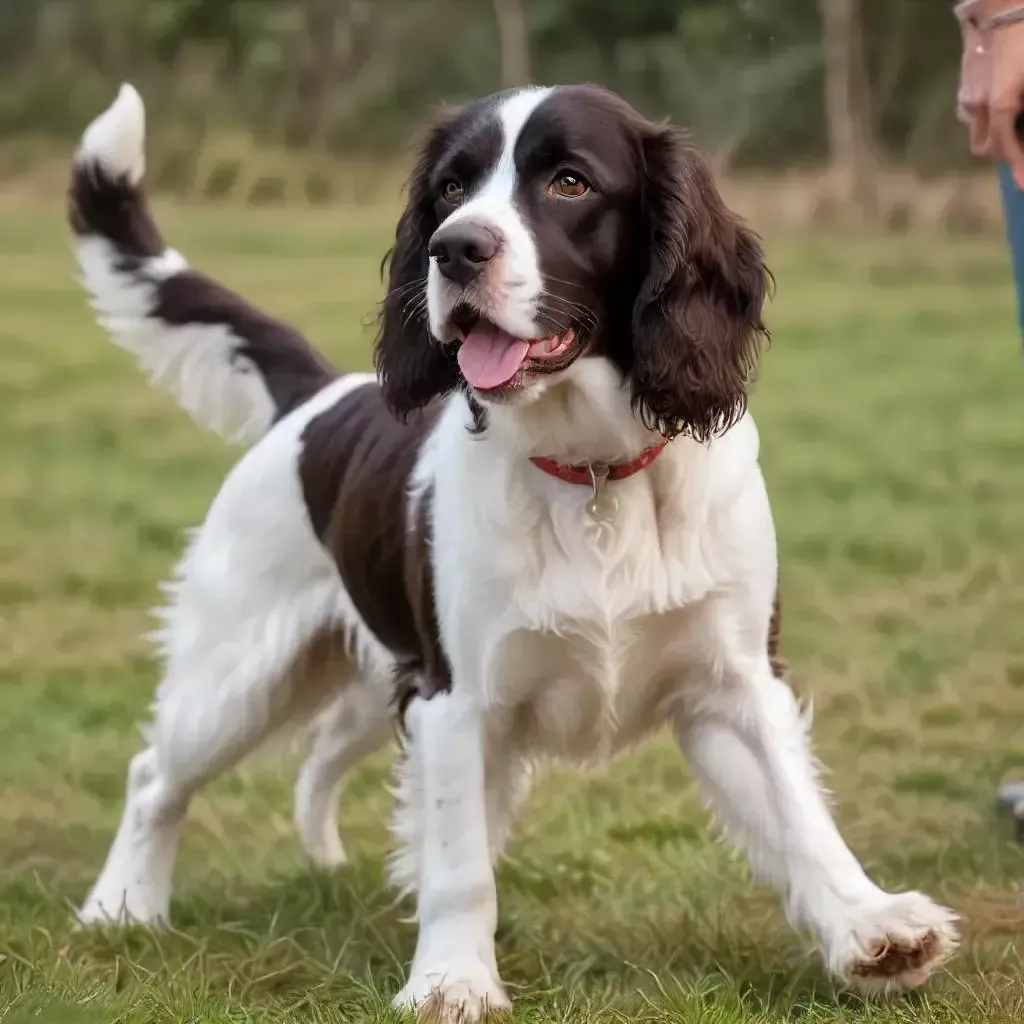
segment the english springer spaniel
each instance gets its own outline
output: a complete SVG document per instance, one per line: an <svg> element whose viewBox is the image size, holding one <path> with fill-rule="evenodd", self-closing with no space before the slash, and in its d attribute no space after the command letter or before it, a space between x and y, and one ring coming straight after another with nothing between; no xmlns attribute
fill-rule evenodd
<svg viewBox="0 0 1024 1024"><path fill-rule="evenodd" d="M758 874L780 886L790 922L813 933L831 972L870 991L916 987L956 945L955 916L918 892L886 893L870 880L836 829L819 786L803 713L773 660L778 554L746 390L766 333L761 314L770 281L758 238L726 208L703 161L678 129L649 123L615 95L594 86L522 89L489 97L443 116L426 139L397 228L375 351L377 374L335 373L299 334L197 272L163 242L143 199L144 108L137 92L128 86L86 131L76 158L69 202L81 271L102 325L202 423L255 444L229 474L169 585L158 636L165 666L144 748L130 763L125 814L103 870L78 915L81 923L167 921L176 844L191 795L287 723L313 720L313 741L296 787L296 823L313 860L331 866L344 860L333 812L342 774L389 739L400 704L405 749L399 761L393 882L418 896L418 947L398 1005L454 1019L508 1006L494 957L497 908L494 868L536 763L554 757L584 765L631 747L660 726L672 729L728 835L746 849Z"/></svg>

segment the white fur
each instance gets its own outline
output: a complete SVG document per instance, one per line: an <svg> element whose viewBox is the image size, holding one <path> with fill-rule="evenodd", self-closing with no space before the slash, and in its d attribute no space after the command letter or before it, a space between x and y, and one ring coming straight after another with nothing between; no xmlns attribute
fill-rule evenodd
<svg viewBox="0 0 1024 1024"><path fill-rule="evenodd" d="M529 462L529 455L549 455L568 463L629 460L655 439L632 415L628 392L610 365L586 358L533 392L532 402L492 406L487 432L470 436L466 397L452 395L420 454L412 482L414 496L432 487L432 555L440 635L454 675L451 693L410 704L408 748L397 769L394 884L418 894L419 936L411 971L397 1005L438 1010L442 1020L476 1020L486 1009L507 1006L495 960L497 904L493 867L536 762L553 756L583 764L610 756L666 725L679 737L727 834L746 849L756 870L781 888L789 918L812 931L832 972L870 988L916 986L957 943L953 915L918 893L889 894L872 883L837 833L819 788L801 713L789 689L772 675L766 643L778 569L774 528L758 460L758 433L749 415L707 447L679 437L647 470L613 484L619 512L611 524L593 524L584 513L588 490L549 477ZM308 522L298 482L301 431L310 418L362 382L350 377L331 385L272 429L231 473L183 562L161 636L167 665L146 750L133 763L124 820L102 874L80 914L82 921L166 919L176 838L190 793L262 740L277 724L304 713L338 686L297 787L297 817L304 842L316 860L329 866L344 859L334 834L333 795L340 773L382 741L393 659L368 632ZM310 680L297 659L310 638L328 628L346 637L349 660L334 680ZM933 955L923 967L856 978L890 946L920 946L933 934Z"/></svg>
<svg viewBox="0 0 1024 1024"><path fill-rule="evenodd" d="M144 145L145 133L145 109L139 93L128 83L121 86L114 103L90 124L84 133L76 159L83 163L96 162L113 179L125 177L130 185L138 185L142 180L145 169Z"/></svg>
<svg viewBox="0 0 1024 1024"><path fill-rule="evenodd" d="M264 435L276 415L276 405L251 360L236 351L243 341L224 324L171 325L155 316L159 283L190 268L182 255L171 248L136 265L124 265L111 241L95 235L82 235L74 240L82 285L90 295L99 322L117 345L133 354L151 382L172 392L185 410L200 423L232 441L250 442ZM126 176L130 184L140 186L144 170L144 107L138 93L129 85L123 85L115 102L87 128L75 159L80 166L96 165L112 178Z"/></svg>
<svg viewBox="0 0 1024 1024"><path fill-rule="evenodd" d="M514 152L516 140L531 114L553 91L549 88L529 88L514 92L502 102L498 112L503 138L502 152L491 173L443 223L439 229L467 220L488 226L501 239L501 254L492 271L484 276L486 280L471 287L469 294L442 276L434 259L430 261L427 285L429 322L434 336L444 341L450 340L446 321L459 299L471 298L481 313L515 336L525 338L541 338L548 332L538 327L535 318L543 284L537 251L530 229L513 202L516 179Z"/></svg>

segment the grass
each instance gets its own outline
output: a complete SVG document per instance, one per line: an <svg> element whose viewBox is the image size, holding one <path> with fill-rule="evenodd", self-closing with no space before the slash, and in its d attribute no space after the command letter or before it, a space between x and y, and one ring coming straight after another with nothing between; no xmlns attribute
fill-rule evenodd
<svg viewBox="0 0 1024 1024"><path fill-rule="evenodd" d="M535 791L500 874L499 960L523 1021L829 1022L1018 1021L1024 1017L1022 856L991 815L996 783L1024 769L1024 381L1002 241L802 237L768 238L779 294L769 313L775 337L754 402L783 555L784 643L796 688L815 697L817 750L830 767L838 817L849 842L881 884L926 889L964 914L965 946L948 971L918 995L873 1007L835 989L803 939L789 932L774 894L750 883L744 861L713 842L687 767L665 738L589 777L556 771ZM72 934L68 916L98 871L119 817L124 772L157 677L141 634L156 587L182 545L182 529L199 521L234 456L144 383L127 358L104 340L74 284L60 202L0 207L0 921L0 1017L57 1024L351 1022L396 1019L387 1006L413 950L414 933L384 885L387 757L364 766L345 793L342 821L353 864L329 878L307 868L290 824L292 763L278 756L250 763L196 800L180 858L172 933ZM379 262L394 210L237 212L164 206L159 213L170 236L194 260L301 326L341 363L366 365Z"/></svg>

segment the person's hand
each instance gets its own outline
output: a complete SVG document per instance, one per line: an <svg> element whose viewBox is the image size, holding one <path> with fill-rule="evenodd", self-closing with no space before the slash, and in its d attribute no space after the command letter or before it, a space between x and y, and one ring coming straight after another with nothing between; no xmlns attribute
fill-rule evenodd
<svg viewBox="0 0 1024 1024"><path fill-rule="evenodd" d="M989 34L989 46L991 53L991 87L989 103L989 131L991 155L1009 163L1018 187L1024 189L1024 141L1021 137L1018 120L1024 128L1024 65L1024 19L994 27Z"/></svg>
<svg viewBox="0 0 1024 1024"><path fill-rule="evenodd" d="M1024 188L1024 142L1019 135L1016 122L1024 110L1024 18L1012 19L1014 11L1024 5L1024 0L965 0L955 8L963 36L963 52L958 100L958 117L969 126L972 153L1008 162L1019 187Z"/></svg>
<svg viewBox="0 0 1024 1024"><path fill-rule="evenodd" d="M981 27L982 21L987 19L982 12L983 6L988 6L988 0L966 0L956 5L955 12L961 28L963 44L960 79L957 100L957 111L959 120L968 126L971 150L975 155L988 155L989 118L988 111L988 100L990 92L991 64L990 54L984 42Z"/></svg>

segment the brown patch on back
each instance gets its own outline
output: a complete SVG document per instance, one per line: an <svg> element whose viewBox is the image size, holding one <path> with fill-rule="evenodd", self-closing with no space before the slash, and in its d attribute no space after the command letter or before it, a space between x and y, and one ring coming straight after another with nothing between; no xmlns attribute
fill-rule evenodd
<svg viewBox="0 0 1024 1024"><path fill-rule="evenodd" d="M307 425L302 437L304 446L299 468L305 501L314 530L335 561L344 586L366 627L397 659L395 699L403 706L416 694L428 697L451 687L451 675L438 637L430 549L432 491L424 493L410 516L409 482L422 444L437 418L437 408L414 414L406 424L395 420L385 405L379 385L369 383L346 394Z"/></svg>

